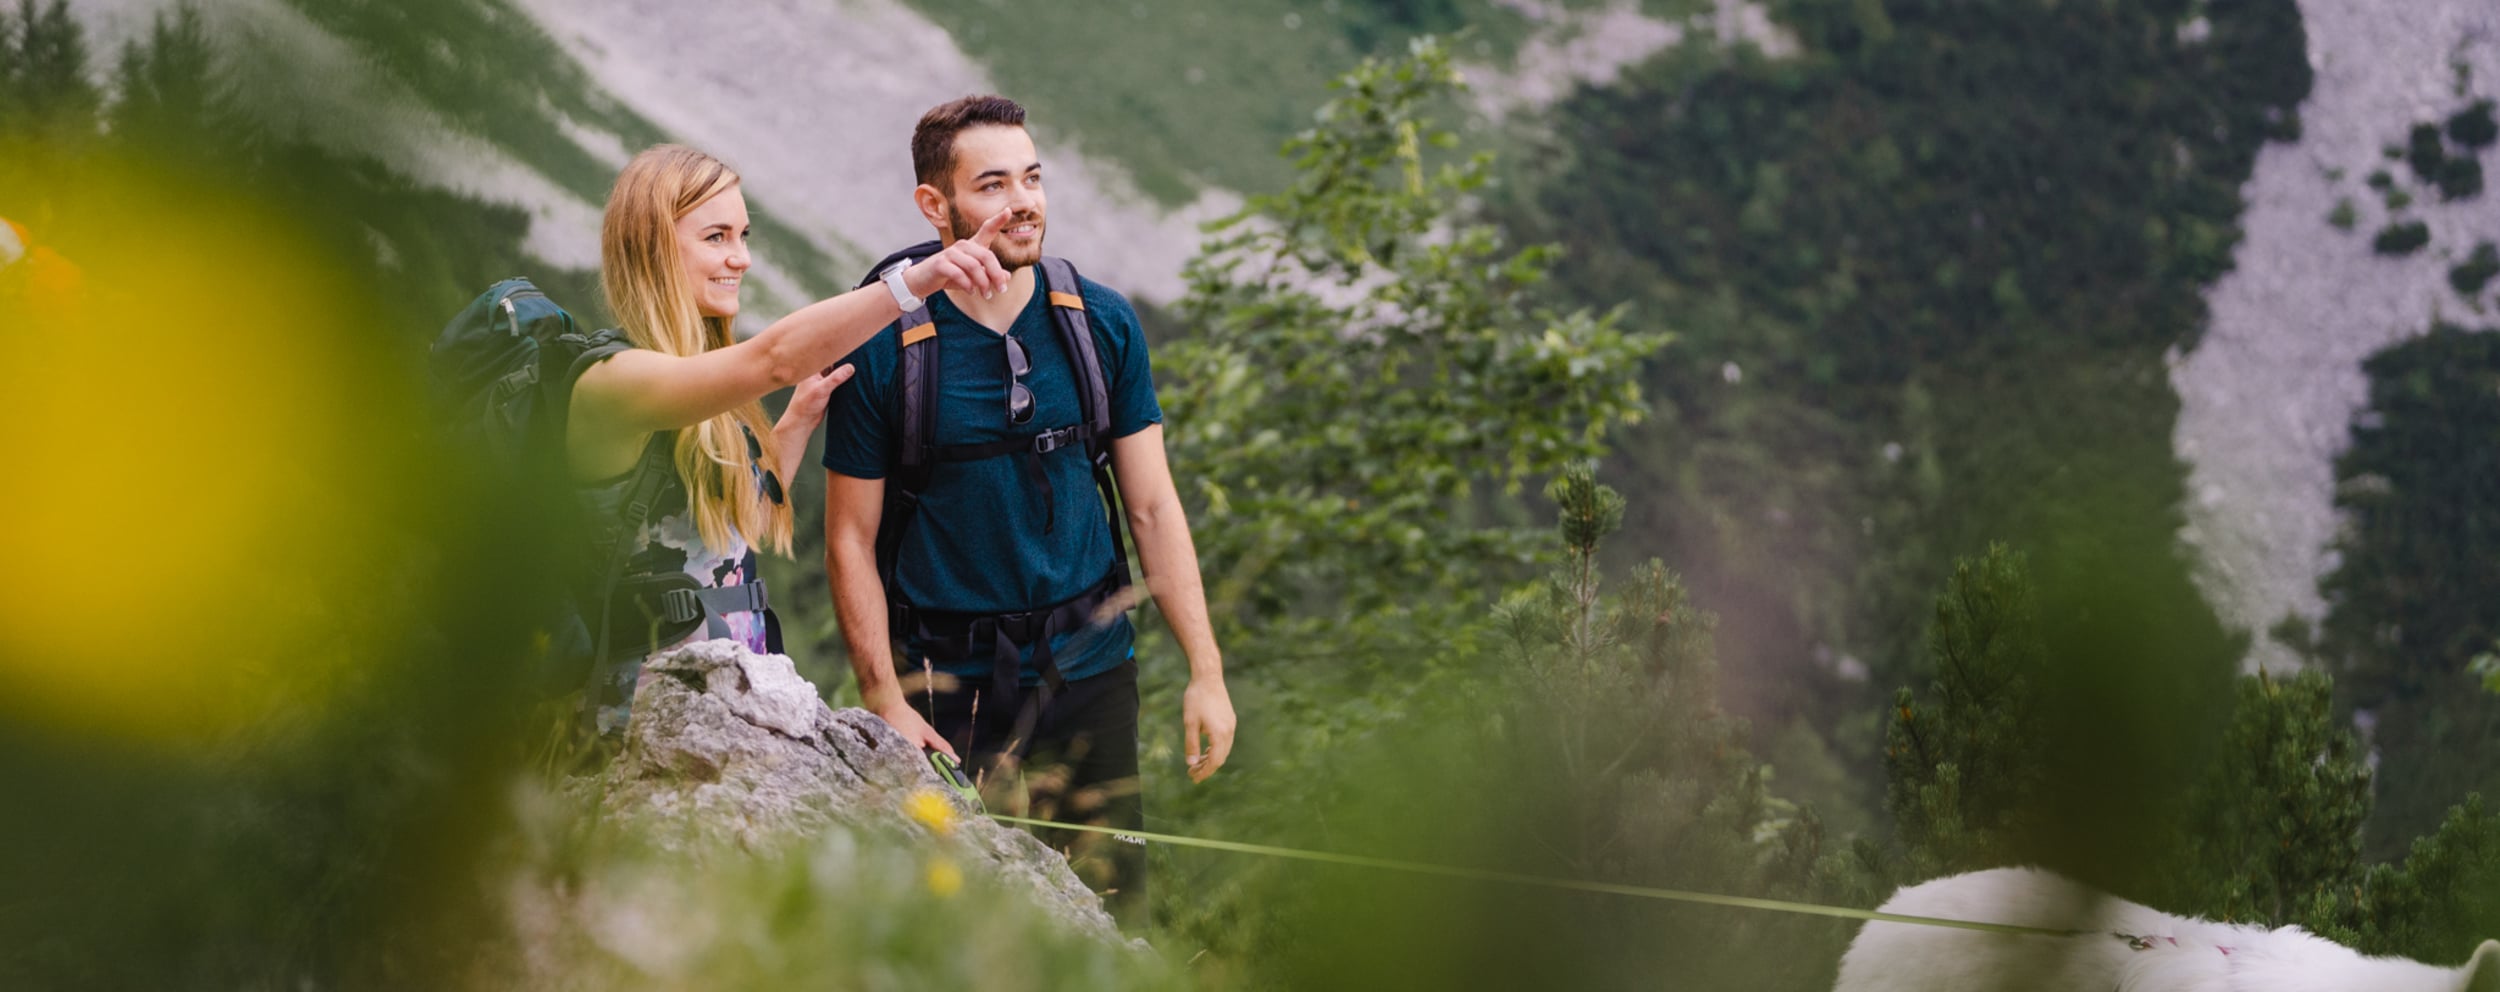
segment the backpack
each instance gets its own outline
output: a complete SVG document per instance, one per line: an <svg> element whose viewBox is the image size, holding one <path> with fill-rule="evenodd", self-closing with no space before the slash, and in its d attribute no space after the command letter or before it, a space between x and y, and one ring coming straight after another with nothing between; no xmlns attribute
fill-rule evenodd
<svg viewBox="0 0 2500 992"><path fill-rule="evenodd" d="M958 659L989 655L993 660L993 698L1005 701L1011 712L1020 694L1020 658L1024 645L1037 645L1035 660L1043 679L1043 703L1065 686L1050 653L1053 636L1097 622L1098 613L1132 585L1125 516L1110 465L1110 374L1099 353L1084 306L1079 274L1066 259L1045 255L1037 268L1054 327L1076 375L1083 418L1081 422L989 444L942 446L935 443L940 361L936 329L926 305L899 318L896 428L876 546L876 561L889 609L889 635L899 641L918 641L935 657ZM1015 456L1025 461L1025 476L1041 484L1046 502L1055 498L1040 460L1064 452L1086 456L1109 523L1113 557L1101 582L1068 600L1013 614L983 615L921 609L903 599L896 573L903 536L918 514L936 464ZM895 262L925 258L941 250L938 241L926 241L885 257L859 285L873 285Z"/></svg>
<svg viewBox="0 0 2500 992"><path fill-rule="evenodd" d="M454 317L430 347L429 369L438 421L452 450L484 460L490 522L542 537L550 526L565 531L556 546L579 551L565 577L566 593L536 618L534 635L545 651L532 680L541 694L553 696L575 689L621 657L636 656L649 645L672 643L706 622L701 610L688 610L667 576L627 576L628 544L672 487L683 490L670 455L669 432L655 433L631 472L615 519L588 521L589 535L562 528L574 487L565 473L565 426L574 382L594 363L632 347L618 330L587 330L525 278L497 282ZM562 496L561 508L529 501Z"/></svg>

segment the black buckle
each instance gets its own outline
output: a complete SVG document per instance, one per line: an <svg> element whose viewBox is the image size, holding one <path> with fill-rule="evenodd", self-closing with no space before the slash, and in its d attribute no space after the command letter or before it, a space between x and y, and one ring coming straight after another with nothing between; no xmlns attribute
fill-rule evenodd
<svg viewBox="0 0 2500 992"><path fill-rule="evenodd" d="M702 607L693 589L671 589L663 592L659 598L662 619L670 623L686 623L700 618L703 612Z"/></svg>
<svg viewBox="0 0 2500 992"><path fill-rule="evenodd" d="M1066 446L1074 435L1073 430L1062 430L1048 432L1035 436L1033 449L1036 454L1047 454Z"/></svg>

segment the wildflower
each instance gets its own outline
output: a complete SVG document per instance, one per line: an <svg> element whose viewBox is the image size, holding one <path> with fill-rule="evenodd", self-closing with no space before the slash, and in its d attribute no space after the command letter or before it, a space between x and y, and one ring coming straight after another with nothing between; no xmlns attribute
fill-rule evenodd
<svg viewBox="0 0 2500 992"><path fill-rule="evenodd" d="M962 888L964 880L962 872L951 860L940 858L930 861L925 874L925 882L931 891L941 898L950 898Z"/></svg>
<svg viewBox="0 0 2500 992"><path fill-rule="evenodd" d="M934 789L920 789L912 793L904 802L903 809L911 819L940 834L951 834L957 819L957 812L953 804L940 792Z"/></svg>

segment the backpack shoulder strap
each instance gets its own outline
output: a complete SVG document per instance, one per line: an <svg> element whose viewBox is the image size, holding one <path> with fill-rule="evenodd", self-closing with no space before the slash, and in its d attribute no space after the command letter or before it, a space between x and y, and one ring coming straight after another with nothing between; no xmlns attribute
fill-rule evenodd
<svg viewBox="0 0 2500 992"><path fill-rule="evenodd" d="M891 603L898 599L895 570L904 533L919 511L920 495L927 487L935 467L940 356L937 330L928 307L903 314L899 321L895 432L876 547L879 573Z"/></svg>
<svg viewBox="0 0 2500 992"><path fill-rule="evenodd" d="M586 332L568 329L547 344L548 355L558 367L548 369L540 385L547 412L547 421L556 438L563 439L570 414L571 398L576 384L588 369L599 362L635 346L619 330L607 329Z"/></svg>
<svg viewBox="0 0 2500 992"><path fill-rule="evenodd" d="M1109 370L1102 359L1083 300L1081 278L1071 263L1057 256L1044 256L1041 261L1043 287L1057 328L1079 384L1085 417L1082 436L1107 518L1113 554L1110 588L1124 588L1131 584L1126 521L1110 460Z"/></svg>
<svg viewBox="0 0 2500 992"><path fill-rule="evenodd" d="M652 434L634 467L618 510L618 519L607 523L617 528L605 549L606 560L602 562L598 585L594 590L599 622L593 629L596 640L592 677L595 681L606 669L615 646L611 643L616 607L628 560L632 557L634 536L644 528L676 474L673 456L674 432L663 431Z"/></svg>
<svg viewBox="0 0 2500 992"><path fill-rule="evenodd" d="M927 306L901 316L897 341L898 355L896 386L897 410L895 440L892 458L894 472L889 479L889 486L899 483L914 493L925 488L933 461L936 437L940 358L937 330Z"/></svg>
<svg viewBox="0 0 2500 992"><path fill-rule="evenodd" d="M1071 263L1057 256L1045 256L1041 261L1043 285L1053 318L1073 365L1082 393L1089 451L1107 445L1110 428L1108 371L1100 356L1083 298L1081 278Z"/></svg>

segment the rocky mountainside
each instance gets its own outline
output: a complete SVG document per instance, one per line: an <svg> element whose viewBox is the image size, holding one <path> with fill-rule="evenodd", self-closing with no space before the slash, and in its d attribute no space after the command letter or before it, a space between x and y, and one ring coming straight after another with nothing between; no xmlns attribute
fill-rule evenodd
<svg viewBox="0 0 2500 992"><path fill-rule="evenodd" d="M855 709L832 711L783 655L757 656L723 639L697 643L651 663L621 753L594 778L574 779L561 802L521 804L563 809L552 822L596 824L587 835L562 825L526 849L498 890L504 930L474 966L476 986L569 989L780 984L827 948L772 945L795 928L830 927L835 961L899 953L892 945L959 912L953 933L970 940L1003 917L1011 922L1009 943L913 964L888 962L902 974L923 966L978 974L992 953L1014 953L1016 939L1120 954L1132 947L1059 853L1022 831L995 824L941 785L921 753L874 715ZM851 899L899 914L891 919L862 914Z"/></svg>
<svg viewBox="0 0 2500 992"><path fill-rule="evenodd" d="M2368 395L2362 363L2379 350L2429 331L2440 318L2488 327L2492 295L2460 293L2447 276L2479 244L2500 236L2500 197L2489 193L2451 198L2404 160L2410 134L2500 93L2500 6L2483 0L2300 0L2316 84L2300 111L2301 139L2266 145L2244 192L2247 204L2235 270L2211 288L2211 322L2199 345L2173 362L2171 377L2182 403L2173 445L2190 470L2185 541L2201 554L2198 583L2226 620L2255 633L2247 666L2280 670L2300 662L2264 632L2288 616L2316 621L2326 610L2317 581L2336 565L2330 547L2337 531L2335 462ZM2421 223L2427 242L2401 255L2378 248L2378 233Z"/></svg>
<svg viewBox="0 0 2500 992"><path fill-rule="evenodd" d="M528 251L554 267L595 269L598 214L608 179L634 150L660 140L687 142L725 157L743 172L759 225L756 319L847 285L869 260L928 233L909 200L908 132L921 109L965 93L1006 89L1025 97L1050 170L1055 246L1102 279L1150 302L1174 298L1201 223L1235 209L1241 194L1203 176L1182 178L1184 197L1142 193L1127 160L1202 162L1216 147L1258 149L1263 159L1311 110L1286 92L1234 92L1206 102L1145 93L1082 50L1050 53L1052 82L1075 75L1079 87L1015 87L1035 77L1030 50L967 49L997 19L982 8L972 23L944 3L889 0L762 4L730 9L652 0L223 0L199 5L219 43L237 56L227 68L238 84L286 98L253 102L278 132L372 157L413 178L483 201L521 206L531 217ZM1599 81L1693 32L1782 43L1759 5L1739 0L1663 4L1618 0L1600 4L1511 1L1456 6L1509 23L1505 46L1478 45L1479 108L1488 120L1551 102L1577 82ZM1063 11L1088 44L1131 50L1123 63L1177 94L1222 84L1199 66L1255 12L1183 17L1137 27L1103 19L1091 3ZM182 0L71 0L100 52L113 53ZM1344 38L1327 38L1322 13L1280 15L1307 64L1265 67L1314 81L1332 77L1352 63ZM1185 126L1138 131L1121 125L1168 117L1133 105L1157 100L1187 109ZM1015 58L1004 82L984 58Z"/></svg>
<svg viewBox="0 0 2500 992"><path fill-rule="evenodd" d="M697 642L648 664L623 750L594 783L602 820L649 838L663 849L700 858L705 852L763 852L837 823L876 827L916 821L969 865L1025 892L1071 927L1114 939L1117 930L1097 899L1070 871L1064 858L1027 833L979 817L976 807L944 788L923 753L876 716L862 709L831 710L785 656L750 654L731 640ZM943 811L925 807L942 800Z"/></svg>

